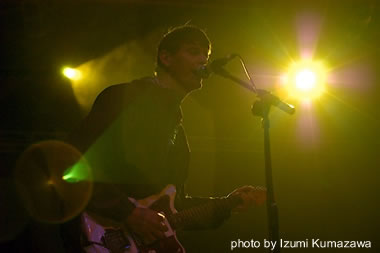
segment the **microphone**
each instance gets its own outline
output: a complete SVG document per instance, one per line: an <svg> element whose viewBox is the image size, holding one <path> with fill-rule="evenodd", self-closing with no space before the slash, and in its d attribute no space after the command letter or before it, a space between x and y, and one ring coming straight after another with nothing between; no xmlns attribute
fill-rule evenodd
<svg viewBox="0 0 380 253"><path fill-rule="evenodd" d="M231 60L237 56L237 54L231 54L224 57L213 60L210 64L202 66L195 70L194 69L194 74L201 78L205 79L209 77L211 73L214 73L229 79L254 92L258 95L260 99L263 103L259 103L259 105L255 104L252 108L252 112L257 115L262 115L264 108L268 108L264 105L272 105L277 107L283 111L289 114L295 114L295 107L282 101L276 96L269 92L261 89L257 89L250 84L233 76L226 71L223 67L225 65Z"/></svg>
<svg viewBox="0 0 380 253"><path fill-rule="evenodd" d="M218 74L218 72L221 72L223 66L227 64L230 61L237 56L239 55L235 54L230 54L225 57L220 58L213 60L210 64L202 66L196 70L195 69L195 74L199 77L203 78L204 79L209 77L211 73L215 73Z"/></svg>
<svg viewBox="0 0 380 253"><path fill-rule="evenodd" d="M286 102L281 101L278 97L274 95L270 92L266 91L267 90L258 89L257 92L258 95L264 103L270 104L277 107L283 111L289 114L294 114L295 112L295 108L293 105L285 103ZM255 108L255 106L252 107L252 112L256 113L258 108Z"/></svg>

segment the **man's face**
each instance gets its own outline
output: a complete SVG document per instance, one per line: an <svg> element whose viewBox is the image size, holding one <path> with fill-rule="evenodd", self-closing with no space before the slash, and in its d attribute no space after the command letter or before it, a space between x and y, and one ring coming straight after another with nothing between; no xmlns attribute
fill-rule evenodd
<svg viewBox="0 0 380 253"><path fill-rule="evenodd" d="M193 90L198 89L202 87L202 79L195 74L197 70L208 62L209 54L208 48L203 47L196 43L183 43L176 52L172 54L168 52L166 64L168 71L172 76L172 77L178 81L185 91L189 92Z"/></svg>

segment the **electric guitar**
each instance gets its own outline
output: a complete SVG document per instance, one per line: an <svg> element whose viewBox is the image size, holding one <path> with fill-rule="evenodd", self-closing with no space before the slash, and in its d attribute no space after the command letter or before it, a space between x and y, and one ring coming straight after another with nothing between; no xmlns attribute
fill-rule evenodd
<svg viewBox="0 0 380 253"><path fill-rule="evenodd" d="M174 185L168 185L158 194L150 196L141 200L130 199L137 207L144 208L149 208L163 214L165 217L164 222L168 229L165 233L166 238L147 244L135 235L129 232L126 228L112 222L88 213L83 213L81 218L82 220L82 227L90 245L83 249L88 253L135 253L139 252L144 253L184 253L185 251L176 236L176 230L192 224L199 224L202 220L212 217L218 211L223 211L230 210L239 205L243 200L237 195L231 196L227 198L217 199L198 206L194 207L178 212L174 207L174 201L176 193L176 189Z"/></svg>

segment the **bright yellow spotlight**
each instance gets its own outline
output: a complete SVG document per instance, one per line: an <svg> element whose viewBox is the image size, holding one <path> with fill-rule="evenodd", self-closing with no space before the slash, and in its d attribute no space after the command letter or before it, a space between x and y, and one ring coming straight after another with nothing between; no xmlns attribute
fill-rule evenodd
<svg viewBox="0 0 380 253"><path fill-rule="evenodd" d="M306 69L302 70L296 74L296 87L302 90L311 90L314 86L316 81L316 77L315 73L310 70Z"/></svg>
<svg viewBox="0 0 380 253"><path fill-rule="evenodd" d="M80 79L81 75L80 71L76 69L68 67L65 67L63 70L63 74L68 78L72 80L76 80Z"/></svg>
<svg viewBox="0 0 380 253"><path fill-rule="evenodd" d="M300 99L304 99L308 100L319 97L325 89L325 81L326 73L325 68L321 62L307 61L300 61L302 62L294 63L290 68L285 83L287 89L290 96L295 97Z"/></svg>

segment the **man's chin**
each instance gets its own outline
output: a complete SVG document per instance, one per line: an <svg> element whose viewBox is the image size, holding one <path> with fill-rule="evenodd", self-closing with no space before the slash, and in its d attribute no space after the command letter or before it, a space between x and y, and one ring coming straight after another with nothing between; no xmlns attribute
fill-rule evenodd
<svg viewBox="0 0 380 253"><path fill-rule="evenodd" d="M201 89L203 85L202 82L202 80L196 83L192 83L186 86L186 87L188 91L189 92L190 92Z"/></svg>

